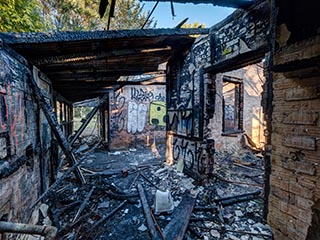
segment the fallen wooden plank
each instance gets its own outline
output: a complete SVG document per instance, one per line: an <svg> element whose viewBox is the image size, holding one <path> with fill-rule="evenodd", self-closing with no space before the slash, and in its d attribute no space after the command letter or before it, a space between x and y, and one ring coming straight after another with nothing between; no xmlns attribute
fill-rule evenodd
<svg viewBox="0 0 320 240"><path fill-rule="evenodd" d="M76 164L71 167L58 179L37 199L35 203L32 204L31 209L44 198L55 188L65 179L69 176L70 173L74 171L74 169L78 167L83 161L87 159L87 158L100 144L100 142L99 142L78 161L77 162Z"/></svg>
<svg viewBox="0 0 320 240"><path fill-rule="evenodd" d="M166 237L166 239L175 240L180 240L184 239L184 236L189 223L189 220L196 202L196 199L189 194L188 194L186 195L185 195L180 203L173 213L172 219L163 231Z"/></svg>
<svg viewBox="0 0 320 240"><path fill-rule="evenodd" d="M105 216L103 217L93 225L91 229L90 229L91 231L104 222L111 217L119 210L127 203L127 200L124 201L118 206Z"/></svg>
<svg viewBox="0 0 320 240"><path fill-rule="evenodd" d="M152 218L152 214L150 210L149 205L146 198L143 187L142 188L141 184L138 184L137 187L140 197L141 203L143 208L144 214L146 218L148 228L152 239L161 239L158 233ZM169 237L168 239L170 239Z"/></svg>
<svg viewBox="0 0 320 240"><path fill-rule="evenodd" d="M93 193L94 189L95 191L95 186L93 186L91 190L87 195L85 199L81 205L74 218L72 222L74 223L79 216L81 214L85 207L88 203L90 198Z"/></svg>

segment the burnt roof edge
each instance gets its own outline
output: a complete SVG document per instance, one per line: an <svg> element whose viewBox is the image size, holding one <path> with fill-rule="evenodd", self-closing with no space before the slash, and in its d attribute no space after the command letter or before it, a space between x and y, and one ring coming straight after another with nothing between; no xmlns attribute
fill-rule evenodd
<svg viewBox="0 0 320 240"><path fill-rule="evenodd" d="M166 28L164 29L146 29L124 30L102 31L77 31L67 32L31 33L0 33L0 38L6 43L10 45L13 44L23 44L40 43L61 42L84 41L97 40L112 39L116 39L139 38L147 37L172 36L179 36L205 34L209 34L209 28L200 28L180 29L176 29Z"/></svg>

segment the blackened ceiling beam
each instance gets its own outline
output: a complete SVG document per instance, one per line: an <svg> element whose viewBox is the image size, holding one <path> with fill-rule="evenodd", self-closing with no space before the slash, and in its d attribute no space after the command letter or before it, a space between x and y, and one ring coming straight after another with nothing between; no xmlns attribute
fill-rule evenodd
<svg viewBox="0 0 320 240"><path fill-rule="evenodd" d="M256 2L256 0L159 0L159 2L169 2L184 3L203 4L211 4L219 6L237 8L246 8L250 6ZM150 1L154 2L156 0L139 0L142 1Z"/></svg>
<svg viewBox="0 0 320 240"><path fill-rule="evenodd" d="M34 58L30 58L29 61L32 64L38 66L56 64L76 63L83 62L92 61L111 58L115 58L121 56L121 57L133 55L150 53L161 54L165 52L171 53L172 49L169 45L164 47L152 48L144 48L124 49L107 51L95 52L87 52L74 54L58 55L46 57Z"/></svg>
<svg viewBox="0 0 320 240"><path fill-rule="evenodd" d="M117 79L121 76L131 76L135 75L154 74L162 74L166 73L162 70L160 70L156 72L149 72L145 73L139 69L135 69L137 70L131 70L127 71L117 70L106 72L94 72L72 73L55 73L51 75L49 75L50 79L54 80L55 83L58 83L68 81L74 82L83 81L88 81L92 80L99 81L114 81L112 80Z"/></svg>

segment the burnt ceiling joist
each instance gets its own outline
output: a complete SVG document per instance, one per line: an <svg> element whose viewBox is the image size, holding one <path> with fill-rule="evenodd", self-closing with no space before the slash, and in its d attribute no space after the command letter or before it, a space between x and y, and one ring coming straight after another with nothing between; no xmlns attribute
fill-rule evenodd
<svg viewBox="0 0 320 240"><path fill-rule="evenodd" d="M124 82L118 83L120 76L127 76L149 74L164 74L164 69L158 66L165 63L175 54L189 49L195 39L194 35L209 33L209 29L196 28L194 29L147 29L112 31L74 32L38 33L0 33L0 39L8 46L24 57L28 62L41 70L52 82L53 88L67 99L72 102L78 101L94 97L98 97L100 92L105 92L105 87L110 88L117 88L124 85Z"/></svg>
<svg viewBox="0 0 320 240"><path fill-rule="evenodd" d="M237 8L246 8L250 6L256 2L256 0L158 0L158 2L169 2L184 3L203 4L211 4L219 6ZM139 0L142 1L150 1L154 2L157 0Z"/></svg>

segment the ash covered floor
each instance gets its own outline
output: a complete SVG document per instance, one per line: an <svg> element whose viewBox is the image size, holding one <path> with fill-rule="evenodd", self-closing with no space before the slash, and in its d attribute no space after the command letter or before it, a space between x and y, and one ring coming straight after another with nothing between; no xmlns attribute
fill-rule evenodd
<svg viewBox="0 0 320 240"><path fill-rule="evenodd" d="M47 198L46 203L49 207L50 218L53 224L59 228L58 239L152 239L144 210L144 204L141 200L141 195L137 189L137 185L140 184L145 195L150 213L156 222L156 236L160 239L172 240L176 234L184 237L179 239L238 239L245 240L272 239L272 233L269 226L265 223L262 217L263 205L262 199L263 185L263 159L260 154L254 154L251 150L237 149L232 152L221 152L216 154L214 170L212 177L202 185L178 170L176 165L172 166L165 165L165 145L158 145L157 150L143 147L121 151L109 152L105 150L99 149L89 156L81 166L88 184L80 185L72 174L50 193ZM158 210L155 205L155 197L157 190L163 192L169 190L172 199L173 211L157 213Z"/></svg>

